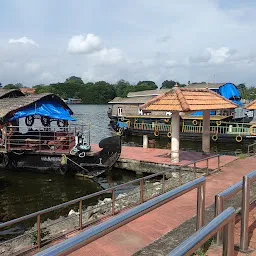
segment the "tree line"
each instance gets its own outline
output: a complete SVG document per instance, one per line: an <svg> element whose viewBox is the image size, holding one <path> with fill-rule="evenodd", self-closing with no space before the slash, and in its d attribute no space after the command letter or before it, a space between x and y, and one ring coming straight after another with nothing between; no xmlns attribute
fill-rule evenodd
<svg viewBox="0 0 256 256"><path fill-rule="evenodd" d="M77 98L81 99L83 104L105 104L110 101L116 97L127 97L128 93L132 92L148 90L156 89L160 86L160 89L169 89L173 88L176 84L180 87L184 87L186 85L173 80L166 80L158 87L154 81L140 81L136 84L132 84L127 81L123 80L119 80L117 83L111 84L105 81L92 82L84 83L80 77L72 76L61 83L55 83L47 85L40 84L33 86L37 94L44 93L53 93L59 96L64 99L71 98ZM251 100L256 99L256 88L252 87L247 87L244 83L237 85L237 86L243 99ZM22 84L19 83L15 84L8 84L4 86L4 88L11 89L22 88L26 87Z"/></svg>
<svg viewBox="0 0 256 256"><path fill-rule="evenodd" d="M32 87L35 88L37 94L44 93L53 93L59 96L64 99L71 98L77 98L81 99L83 104L105 104L110 101L116 97L121 97L123 98L127 96L129 92L132 92L148 90L157 89L158 87L155 82L151 81L140 81L136 84L132 84L124 80L119 80L116 84L111 84L105 81L100 81L93 83L92 82L84 83L81 77L71 76L62 83L55 83L47 85L40 84ZM186 86L172 80L170 81L163 81L161 88L170 88L174 87L176 83L180 86ZM4 86L4 88L11 89L15 89L26 88L20 83L15 84L8 84Z"/></svg>

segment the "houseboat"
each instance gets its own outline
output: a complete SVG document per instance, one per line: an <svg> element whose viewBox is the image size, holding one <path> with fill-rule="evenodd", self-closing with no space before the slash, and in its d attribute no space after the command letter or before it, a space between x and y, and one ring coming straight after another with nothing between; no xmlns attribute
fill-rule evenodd
<svg viewBox="0 0 256 256"><path fill-rule="evenodd" d="M45 171L50 171L54 170L59 172L63 175L67 173L79 173L92 178L99 175L112 167L119 157L121 152L121 147L120 136L116 136L104 139L97 145L90 145L90 132L89 125L81 124L76 124L75 120L72 116L73 112L63 100L56 95L52 94L25 95L19 90L12 90L0 89L0 127L1 131L0 146L0 159L1 167L8 168Z"/></svg>
<svg viewBox="0 0 256 256"><path fill-rule="evenodd" d="M127 98L116 98L109 102L111 106L109 109L108 115L110 119L110 128L122 135L145 135L151 135L156 137L163 136L171 137L171 119L172 113L163 111L154 112L146 111L142 111L140 108L141 105L156 97L165 93L170 89L154 90L128 93ZM243 109L243 105L240 94L236 86L232 83L201 83L199 84L191 84L186 87L189 88L207 88L221 95L225 98L237 104L238 108L234 110L211 111L211 128L210 128L213 141L230 141L239 142L256 139L254 128L251 123L254 122L254 112L245 110ZM181 139L188 140L201 140L202 136L203 121L202 112L195 112L186 114L181 112L181 121L180 125Z"/></svg>

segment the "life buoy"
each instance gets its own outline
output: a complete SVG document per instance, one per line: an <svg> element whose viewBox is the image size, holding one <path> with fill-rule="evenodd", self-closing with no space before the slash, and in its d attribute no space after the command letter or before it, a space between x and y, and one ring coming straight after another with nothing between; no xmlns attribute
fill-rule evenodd
<svg viewBox="0 0 256 256"><path fill-rule="evenodd" d="M28 126L32 126L34 123L34 116L27 116L25 119L25 124Z"/></svg>
<svg viewBox="0 0 256 256"><path fill-rule="evenodd" d="M237 135L236 138L236 140L238 143L242 141L243 139L241 135Z"/></svg>
<svg viewBox="0 0 256 256"><path fill-rule="evenodd" d="M124 121L124 116L122 116L121 119L121 121Z"/></svg>
<svg viewBox="0 0 256 256"><path fill-rule="evenodd" d="M68 121L66 120L57 120L57 126L60 127L67 127L68 125Z"/></svg>
<svg viewBox="0 0 256 256"><path fill-rule="evenodd" d="M192 123L195 127L198 123L197 120L193 120Z"/></svg>
<svg viewBox="0 0 256 256"><path fill-rule="evenodd" d="M13 131L12 125L9 121L8 125L9 131L7 132L7 136L10 137L12 135Z"/></svg>
<svg viewBox="0 0 256 256"><path fill-rule="evenodd" d="M172 134L170 130L167 134L167 137L170 138L172 137Z"/></svg>
<svg viewBox="0 0 256 256"><path fill-rule="evenodd" d="M43 116L41 116L41 122L44 127L45 125L45 127L50 125L50 121L49 117Z"/></svg>
<svg viewBox="0 0 256 256"><path fill-rule="evenodd" d="M170 119L164 119L165 124L166 123L169 123Z"/></svg>
<svg viewBox="0 0 256 256"><path fill-rule="evenodd" d="M249 131L250 135L255 136L256 136L256 132L253 132L253 129L256 128L256 125L252 125L251 127L250 125Z"/></svg>
<svg viewBox="0 0 256 256"><path fill-rule="evenodd" d="M154 136L157 137L159 136L159 131L157 130L154 131Z"/></svg>
<svg viewBox="0 0 256 256"><path fill-rule="evenodd" d="M128 120L127 123L128 128L130 128L130 124L131 124L130 120Z"/></svg>
<svg viewBox="0 0 256 256"><path fill-rule="evenodd" d="M217 141L218 140L218 136L219 135L216 134L212 135L212 139L213 141Z"/></svg>
<svg viewBox="0 0 256 256"><path fill-rule="evenodd" d="M123 128L119 128L119 130L118 130L121 137L123 134Z"/></svg>
<svg viewBox="0 0 256 256"><path fill-rule="evenodd" d="M221 125L221 121L216 121L217 126L220 126Z"/></svg>

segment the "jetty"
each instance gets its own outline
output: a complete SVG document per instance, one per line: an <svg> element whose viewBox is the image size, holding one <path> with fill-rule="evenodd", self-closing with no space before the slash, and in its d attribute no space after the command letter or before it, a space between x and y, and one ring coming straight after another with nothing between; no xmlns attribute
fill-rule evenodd
<svg viewBox="0 0 256 256"><path fill-rule="evenodd" d="M69 254L73 256L80 255L97 255L101 256L112 255L157 255L166 255L189 236L195 232L195 228L194 224L191 226L190 220L193 220L197 209L196 202L196 194L194 190L171 201L166 203L159 207L118 228L113 231L108 233L92 242L75 250ZM205 204L206 208L206 219L214 216L214 211L211 213L215 200L215 195L240 181L244 176L253 171L256 165L256 157L250 157L243 159L238 159L222 167L221 172L217 172L211 175L206 177ZM84 234L84 230L65 237L69 239L68 241L73 238L72 242L80 234ZM220 248L210 249L211 255L220 255ZM252 250L256 250L255 240L249 240L249 245ZM250 220L251 228L253 225L251 216ZM46 255L43 251L37 255ZM177 236L177 232L183 235ZM57 248L61 248L61 242ZM176 236L172 233L176 231ZM183 225L189 225L187 228ZM254 235L249 238L253 239ZM233 254L224 254L227 255L235 255Z"/></svg>
<svg viewBox="0 0 256 256"><path fill-rule="evenodd" d="M132 171L139 175L143 174L156 173L164 171L170 171L175 170L179 167L181 168L187 166L193 168L196 162L196 169L203 169L207 168L210 170L214 170L218 168L218 158L216 154L205 154L201 152L189 151L180 151L180 160L178 163L174 163L171 159L170 150L166 149L151 148L133 147L123 146L122 149L121 155L118 161L116 162L115 167ZM219 156L219 163L220 167L221 167L237 159L237 156L224 155Z"/></svg>

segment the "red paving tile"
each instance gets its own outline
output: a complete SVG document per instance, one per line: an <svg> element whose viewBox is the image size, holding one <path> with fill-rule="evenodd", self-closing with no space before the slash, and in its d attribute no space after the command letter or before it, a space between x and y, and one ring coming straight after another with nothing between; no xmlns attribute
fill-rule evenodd
<svg viewBox="0 0 256 256"><path fill-rule="evenodd" d="M181 151L180 156L180 163L172 163L170 155L170 150L166 149L149 148L133 147L128 147L124 146L126 147L122 147L122 152L120 157L121 161L124 160L134 160L142 162L146 162L162 164L174 165L179 166L187 164L191 162L206 158L207 156L202 154L201 152L195 152ZM220 161L220 165L223 166L237 159L237 157L231 156L221 156ZM217 169L217 158L209 159L209 169ZM206 168L206 161L204 161L197 163L197 168ZM211 154L210 156L215 154Z"/></svg>

